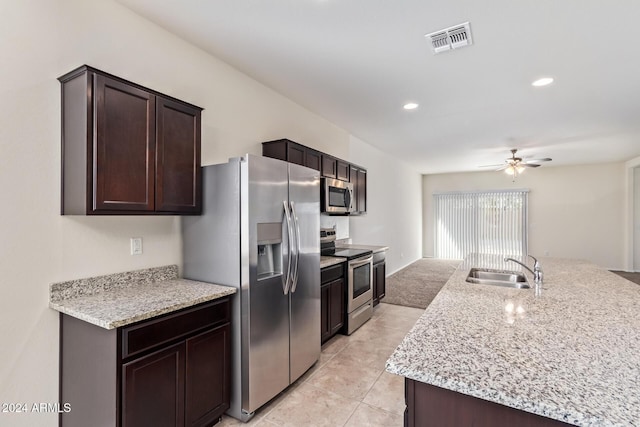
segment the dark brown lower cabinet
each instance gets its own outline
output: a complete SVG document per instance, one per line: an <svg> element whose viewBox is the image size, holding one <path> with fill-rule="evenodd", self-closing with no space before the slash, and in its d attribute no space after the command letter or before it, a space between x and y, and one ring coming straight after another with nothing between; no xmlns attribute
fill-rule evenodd
<svg viewBox="0 0 640 427"><path fill-rule="evenodd" d="M229 344L230 336L230 326L227 325L202 333L186 341L186 392L185 396L186 420L185 426L194 427L211 425L212 421L216 420L229 408L230 390L230 348Z"/></svg>
<svg viewBox="0 0 640 427"><path fill-rule="evenodd" d="M321 269L321 342L325 342L337 333L338 333L344 324L345 308L345 292L344 263Z"/></svg>
<svg viewBox="0 0 640 427"><path fill-rule="evenodd" d="M123 369L123 375L122 400L123 426L152 426L165 427L184 426L185 413L184 404L185 364L185 344L181 343L124 364Z"/></svg>
<svg viewBox="0 0 640 427"><path fill-rule="evenodd" d="M386 294L386 274L385 251L379 252L373 255L374 256L373 263L373 305L375 306L380 303Z"/></svg>
<svg viewBox="0 0 640 427"><path fill-rule="evenodd" d="M404 427L456 427L463 426L486 427L507 426L530 427L558 427L571 425L562 422L481 399L405 378L405 395L406 405Z"/></svg>
<svg viewBox="0 0 640 427"><path fill-rule="evenodd" d="M61 313L60 400L71 405L71 412L60 414L60 427L99 425L123 427L201 427L214 425L230 405L230 298L221 299L112 330L107 330Z"/></svg>

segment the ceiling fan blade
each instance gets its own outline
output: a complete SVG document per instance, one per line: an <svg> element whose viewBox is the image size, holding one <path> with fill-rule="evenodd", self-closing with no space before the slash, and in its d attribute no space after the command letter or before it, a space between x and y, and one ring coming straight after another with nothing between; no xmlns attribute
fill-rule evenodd
<svg viewBox="0 0 640 427"><path fill-rule="evenodd" d="M503 165L497 169L494 170L498 171L501 171L506 169L510 167L512 165L507 164L505 165ZM501 165L497 165L495 166L499 166Z"/></svg>
<svg viewBox="0 0 640 427"><path fill-rule="evenodd" d="M502 167L506 165L503 164L496 164L492 165L485 165L479 166L480 168L495 167Z"/></svg>
<svg viewBox="0 0 640 427"><path fill-rule="evenodd" d="M552 159L550 158L542 158L540 159L528 159L523 162L524 163L532 163L543 162L552 161Z"/></svg>
<svg viewBox="0 0 640 427"><path fill-rule="evenodd" d="M518 166L526 167L530 167L532 168L539 167L542 165L538 164L524 163L522 163Z"/></svg>

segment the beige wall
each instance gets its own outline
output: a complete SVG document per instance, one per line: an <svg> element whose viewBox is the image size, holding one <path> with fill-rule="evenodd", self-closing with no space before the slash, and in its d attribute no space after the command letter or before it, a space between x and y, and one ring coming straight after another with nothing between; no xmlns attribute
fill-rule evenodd
<svg viewBox="0 0 640 427"><path fill-rule="evenodd" d="M179 217L80 217L60 216L60 88L57 77L84 63L205 108L203 115L203 164L218 163L247 152L260 154L260 141L286 137L349 160L351 140L348 133L192 46L184 42L111 1L57 0L32 0L0 3L0 51L3 65L0 69L0 199L4 202L1 216L0 283L0 402L58 402L58 314L48 307L48 285L53 282L181 262ZM23 426L52 426L57 424L57 413L8 415L0 413L0 425ZM144 255L129 256L129 238L133 236L143 236ZM376 190L370 187L372 201L377 199ZM373 162L382 153L372 153L370 158Z"/></svg>
<svg viewBox="0 0 640 427"><path fill-rule="evenodd" d="M624 163L609 163L604 164L560 167L546 165L535 170L528 170L513 183L505 173L483 172L429 175L423 176L424 245L423 250L424 256L433 256L433 222L432 193L442 191L529 188L529 254L586 259L607 268L625 269L625 232L626 204L625 187L626 171Z"/></svg>
<svg viewBox="0 0 640 427"><path fill-rule="evenodd" d="M628 271L633 271L640 272L640 157L626 161L625 165L627 174L626 191L628 203L626 207L627 219L625 223L627 227L626 238L626 266Z"/></svg>
<svg viewBox="0 0 640 427"><path fill-rule="evenodd" d="M367 215L349 217L350 236L355 243L390 246L386 256L386 273L389 275L422 257L421 239L422 233L422 220L421 175L413 171L405 164L385 154L352 136L351 141L351 161L356 164L366 165L368 189L375 189L375 191L369 191L367 197Z"/></svg>

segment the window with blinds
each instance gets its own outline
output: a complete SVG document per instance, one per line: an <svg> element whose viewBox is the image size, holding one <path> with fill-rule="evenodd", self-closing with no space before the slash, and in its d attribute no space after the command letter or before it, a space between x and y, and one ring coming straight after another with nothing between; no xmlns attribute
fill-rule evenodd
<svg viewBox="0 0 640 427"><path fill-rule="evenodd" d="M484 253L511 256L527 255L527 244L528 190L500 190L502 191L434 193L435 257L445 259L462 259L470 253Z"/></svg>

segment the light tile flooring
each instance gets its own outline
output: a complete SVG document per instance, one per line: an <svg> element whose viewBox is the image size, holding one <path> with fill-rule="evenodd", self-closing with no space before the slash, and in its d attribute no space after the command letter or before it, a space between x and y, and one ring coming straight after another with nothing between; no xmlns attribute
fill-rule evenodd
<svg viewBox="0 0 640 427"><path fill-rule="evenodd" d="M218 426L237 426L241 425L267 427L280 426L326 426L347 427L379 426L390 427L403 425L404 397L404 381L402 377L387 373L384 369L387 359L423 312L419 309L381 303L375 308L373 318L350 336L336 335L323 346L319 361L305 374L285 391L259 410L247 425L225 415Z"/></svg>

